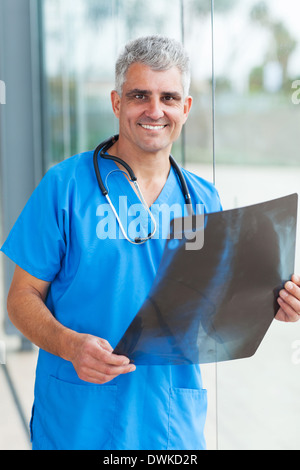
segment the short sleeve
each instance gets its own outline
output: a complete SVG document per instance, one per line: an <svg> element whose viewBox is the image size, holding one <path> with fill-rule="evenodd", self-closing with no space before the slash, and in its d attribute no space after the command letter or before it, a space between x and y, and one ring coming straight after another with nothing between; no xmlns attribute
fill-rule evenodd
<svg viewBox="0 0 300 470"><path fill-rule="evenodd" d="M60 203L59 181L55 171L49 170L33 193L9 234L7 239L0 250L5 254L15 263L30 274L35 277L48 282L52 281L60 270L65 253L66 248L65 235L64 237L65 210Z"/></svg>

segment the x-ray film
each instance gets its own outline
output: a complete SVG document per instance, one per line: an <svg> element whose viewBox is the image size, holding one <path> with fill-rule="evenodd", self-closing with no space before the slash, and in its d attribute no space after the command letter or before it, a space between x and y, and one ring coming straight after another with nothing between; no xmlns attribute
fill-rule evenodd
<svg viewBox="0 0 300 470"><path fill-rule="evenodd" d="M195 223L196 230L204 232L204 243L201 249L194 250L186 244L192 243L190 232L187 238L184 233L184 226L193 226L193 221L185 225L186 220L175 220L171 223L170 238L167 242L155 280L147 298L115 349L115 353L127 356L134 364L155 365L198 364L227 361L250 357L254 355L267 332L279 308L277 301L279 291L294 272L298 194L255 205L222 212L204 215L202 227ZM178 226L183 228L178 237Z"/></svg>

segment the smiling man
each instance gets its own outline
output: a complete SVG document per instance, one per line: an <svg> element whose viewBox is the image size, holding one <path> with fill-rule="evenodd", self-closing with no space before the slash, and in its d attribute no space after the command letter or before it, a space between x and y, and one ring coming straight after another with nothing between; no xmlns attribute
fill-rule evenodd
<svg viewBox="0 0 300 470"><path fill-rule="evenodd" d="M34 192L11 232L2 249L17 265L8 298L8 312L13 323L40 349L36 375L35 395L31 426L33 449L188 450L205 449L204 429L207 402L206 391L202 388L201 371L198 365L172 366L133 366L127 358L115 355L113 350L144 302L155 278L165 245L164 227L159 227L160 236L146 238L145 243L131 242L123 236L112 238L100 237L102 228L97 217L106 198L99 190L93 164L93 152L86 152L63 161L51 169ZM178 138L190 112L192 99L189 95L190 74L188 57L180 44L167 38L155 36L135 40L127 45L118 60L116 68L116 88L111 95L113 111L119 120L119 136L99 147L105 149L98 156L99 170L103 181L108 185L111 198L126 197L131 207L140 201L132 184L119 169L120 162L111 161L110 156L117 156L133 169L147 204L154 211L153 205L175 205L185 209L186 197L178 178L179 172L185 182L194 207L201 203L206 213L222 210L218 194L212 184L183 169L176 169L169 156L174 142ZM298 321L300 312L300 280L296 276L281 293L279 320Z"/></svg>

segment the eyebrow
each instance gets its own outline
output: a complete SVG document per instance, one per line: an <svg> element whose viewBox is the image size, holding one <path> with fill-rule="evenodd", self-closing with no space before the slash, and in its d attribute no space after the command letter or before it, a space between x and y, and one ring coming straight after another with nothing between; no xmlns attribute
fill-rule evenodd
<svg viewBox="0 0 300 470"><path fill-rule="evenodd" d="M132 90L131 90L125 94L127 95L125 96L129 96L129 97L134 95L141 94L151 94L153 93L148 90L144 90L136 88Z"/></svg>
<svg viewBox="0 0 300 470"><path fill-rule="evenodd" d="M145 90L136 88L132 90L131 90L128 92L126 94L127 97L131 97L138 94L147 95L151 96L153 93L149 90ZM163 96L170 96L174 98L175 99L181 99L182 97L182 96L179 92L175 91L168 91L160 93Z"/></svg>

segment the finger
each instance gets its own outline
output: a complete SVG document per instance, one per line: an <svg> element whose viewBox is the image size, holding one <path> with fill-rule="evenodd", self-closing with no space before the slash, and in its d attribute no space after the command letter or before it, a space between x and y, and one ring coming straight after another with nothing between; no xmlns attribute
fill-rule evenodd
<svg viewBox="0 0 300 470"><path fill-rule="evenodd" d="M104 365L98 369L91 369L87 370L85 376L85 380L92 383L103 384L111 381L118 376L129 373L135 371L136 367L132 365L122 367L110 366L111 367Z"/></svg>
<svg viewBox="0 0 300 470"><path fill-rule="evenodd" d="M109 352L113 352L113 348L112 347L108 341L102 338L98 338L98 342L101 347Z"/></svg>
<svg viewBox="0 0 300 470"><path fill-rule="evenodd" d="M292 277L291 281L292 279L292 283L293 281L299 288L300 286L300 275L294 274Z"/></svg>
<svg viewBox="0 0 300 470"><path fill-rule="evenodd" d="M94 360L90 360L88 366L90 370L94 372L98 372L106 376L115 376L130 372L136 369L134 365L127 362L125 366L124 364L118 365L112 364L108 362L98 361L100 360L92 359Z"/></svg>
<svg viewBox="0 0 300 470"><path fill-rule="evenodd" d="M291 281L290 281L285 284L285 288L286 290L300 301L300 287L298 285Z"/></svg>
<svg viewBox="0 0 300 470"><path fill-rule="evenodd" d="M97 361L101 362L110 366L114 366L118 367L123 366L128 366L130 363L130 359L129 361L128 357L122 356L117 355L112 352L112 349L104 349L101 344L98 344L99 347L97 349L95 356L94 356Z"/></svg>
<svg viewBox="0 0 300 470"><path fill-rule="evenodd" d="M99 338L97 341L97 347L94 352L93 357L99 361L103 362L110 365L121 366L127 365L131 362L130 361L127 357L114 354L113 355L113 350L111 346L106 340Z"/></svg>
<svg viewBox="0 0 300 470"><path fill-rule="evenodd" d="M277 319L282 321L289 322L295 322L299 321L300 317L300 314L299 314L287 303L280 297L279 296L278 301L278 302L280 306L281 307L276 316Z"/></svg>
<svg viewBox="0 0 300 470"><path fill-rule="evenodd" d="M279 292L280 297L291 307L295 310L295 312L299 314L300 316L300 302L294 295L294 290L292 290L293 294L289 294L289 291L288 291L284 289Z"/></svg>
<svg viewBox="0 0 300 470"><path fill-rule="evenodd" d="M115 377L126 374L132 372L136 370L136 366L132 364L130 364L126 366L104 366L103 371L102 369L102 374L110 380L111 380Z"/></svg>
<svg viewBox="0 0 300 470"><path fill-rule="evenodd" d="M293 275L292 278L293 279L285 284L285 289L290 293L293 295L300 301L300 282L297 275Z"/></svg>
<svg viewBox="0 0 300 470"><path fill-rule="evenodd" d="M109 365L116 366L127 366L130 364L130 360L126 357L124 356L120 356L108 351L104 350L102 352L102 361Z"/></svg>

